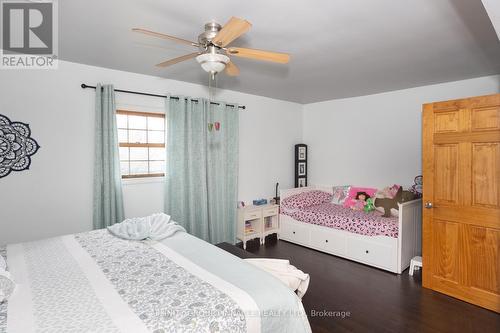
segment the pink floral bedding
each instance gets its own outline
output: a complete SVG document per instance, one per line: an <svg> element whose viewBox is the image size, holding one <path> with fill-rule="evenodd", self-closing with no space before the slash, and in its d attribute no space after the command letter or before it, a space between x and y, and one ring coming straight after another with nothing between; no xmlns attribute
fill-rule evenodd
<svg viewBox="0 0 500 333"><path fill-rule="evenodd" d="M356 211L339 205L328 203L312 206L293 211L282 210L281 213L290 216L296 220L317 225L329 227L367 236L375 236L380 235L398 238L398 217L392 217L386 218L381 216L382 214L376 211L368 213L361 211Z"/></svg>
<svg viewBox="0 0 500 333"><path fill-rule="evenodd" d="M333 194L329 193L319 190L311 190L313 191L308 191L300 193L290 196L286 198L282 201L281 205L289 209L300 209L314 205L318 205L332 201Z"/></svg>

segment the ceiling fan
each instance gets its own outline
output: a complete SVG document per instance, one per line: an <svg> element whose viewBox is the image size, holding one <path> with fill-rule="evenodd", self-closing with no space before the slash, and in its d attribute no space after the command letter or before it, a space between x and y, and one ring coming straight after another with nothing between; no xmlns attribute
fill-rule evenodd
<svg viewBox="0 0 500 333"><path fill-rule="evenodd" d="M169 40L188 45L198 48L198 51L159 63L157 67L166 67L190 59L195 58L204 70L213 76L218 73L224 70L227 75L232 76L236 76L240 73L239 69L231 60L228 56L232 56L281 63L288 63L290 56L285 53L270 52L261 50L227 46L233 41L248 31L251 27L251 23L240 18L232 17L223 27L219 24L215 22L210 22L205 25L205 31L198 36L198 42L194 42L169 35L140 28L133 28L132 31L163 39Z"/></svg>

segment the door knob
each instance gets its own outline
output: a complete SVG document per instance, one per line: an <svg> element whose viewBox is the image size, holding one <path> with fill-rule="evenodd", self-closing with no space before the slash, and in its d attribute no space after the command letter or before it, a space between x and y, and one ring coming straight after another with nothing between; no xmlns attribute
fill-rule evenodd
<svg viewBox="0 0 500 333"><path fill-rule="evenodd" d="M425 204L425 208L429 209L433 208L433 206L432 202L426 202Z"/></svg>

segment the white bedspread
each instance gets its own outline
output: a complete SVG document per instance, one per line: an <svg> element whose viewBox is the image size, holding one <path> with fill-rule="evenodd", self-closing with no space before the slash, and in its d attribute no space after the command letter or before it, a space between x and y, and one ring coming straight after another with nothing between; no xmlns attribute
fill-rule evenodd
<svg viewBox="0 0 500 333"><path fill-rule="evenodd" d="M7 301L0 304L0 333L61 332L271 332L309 333L310 328L301 303L295 295L274 279L251 265L186 233L177 233L161 242L125 240L114 236L105 229L90 232L7 246L7 263L10 271L17 284L15 291ZM285 314L277 317L262 315L270 310ZM233 272L241 272L242 278L238 278ZM273 293L281 297L270 297Z"/></svg>

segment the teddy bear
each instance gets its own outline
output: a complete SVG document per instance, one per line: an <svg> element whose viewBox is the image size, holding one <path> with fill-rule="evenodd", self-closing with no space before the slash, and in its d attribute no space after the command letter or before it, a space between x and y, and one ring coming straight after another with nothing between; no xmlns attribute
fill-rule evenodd
<svg viewBox="0 0 500 333"><path fill-rule="evenodd" d="M400 186L393 198L381 198L377 197L374 202L375 207L378 208L382 208L384 212L383 217L390 217L391 215L391 209L396 209L396 210L400 209L398 204L403 202L403 190Z"/></svg>

